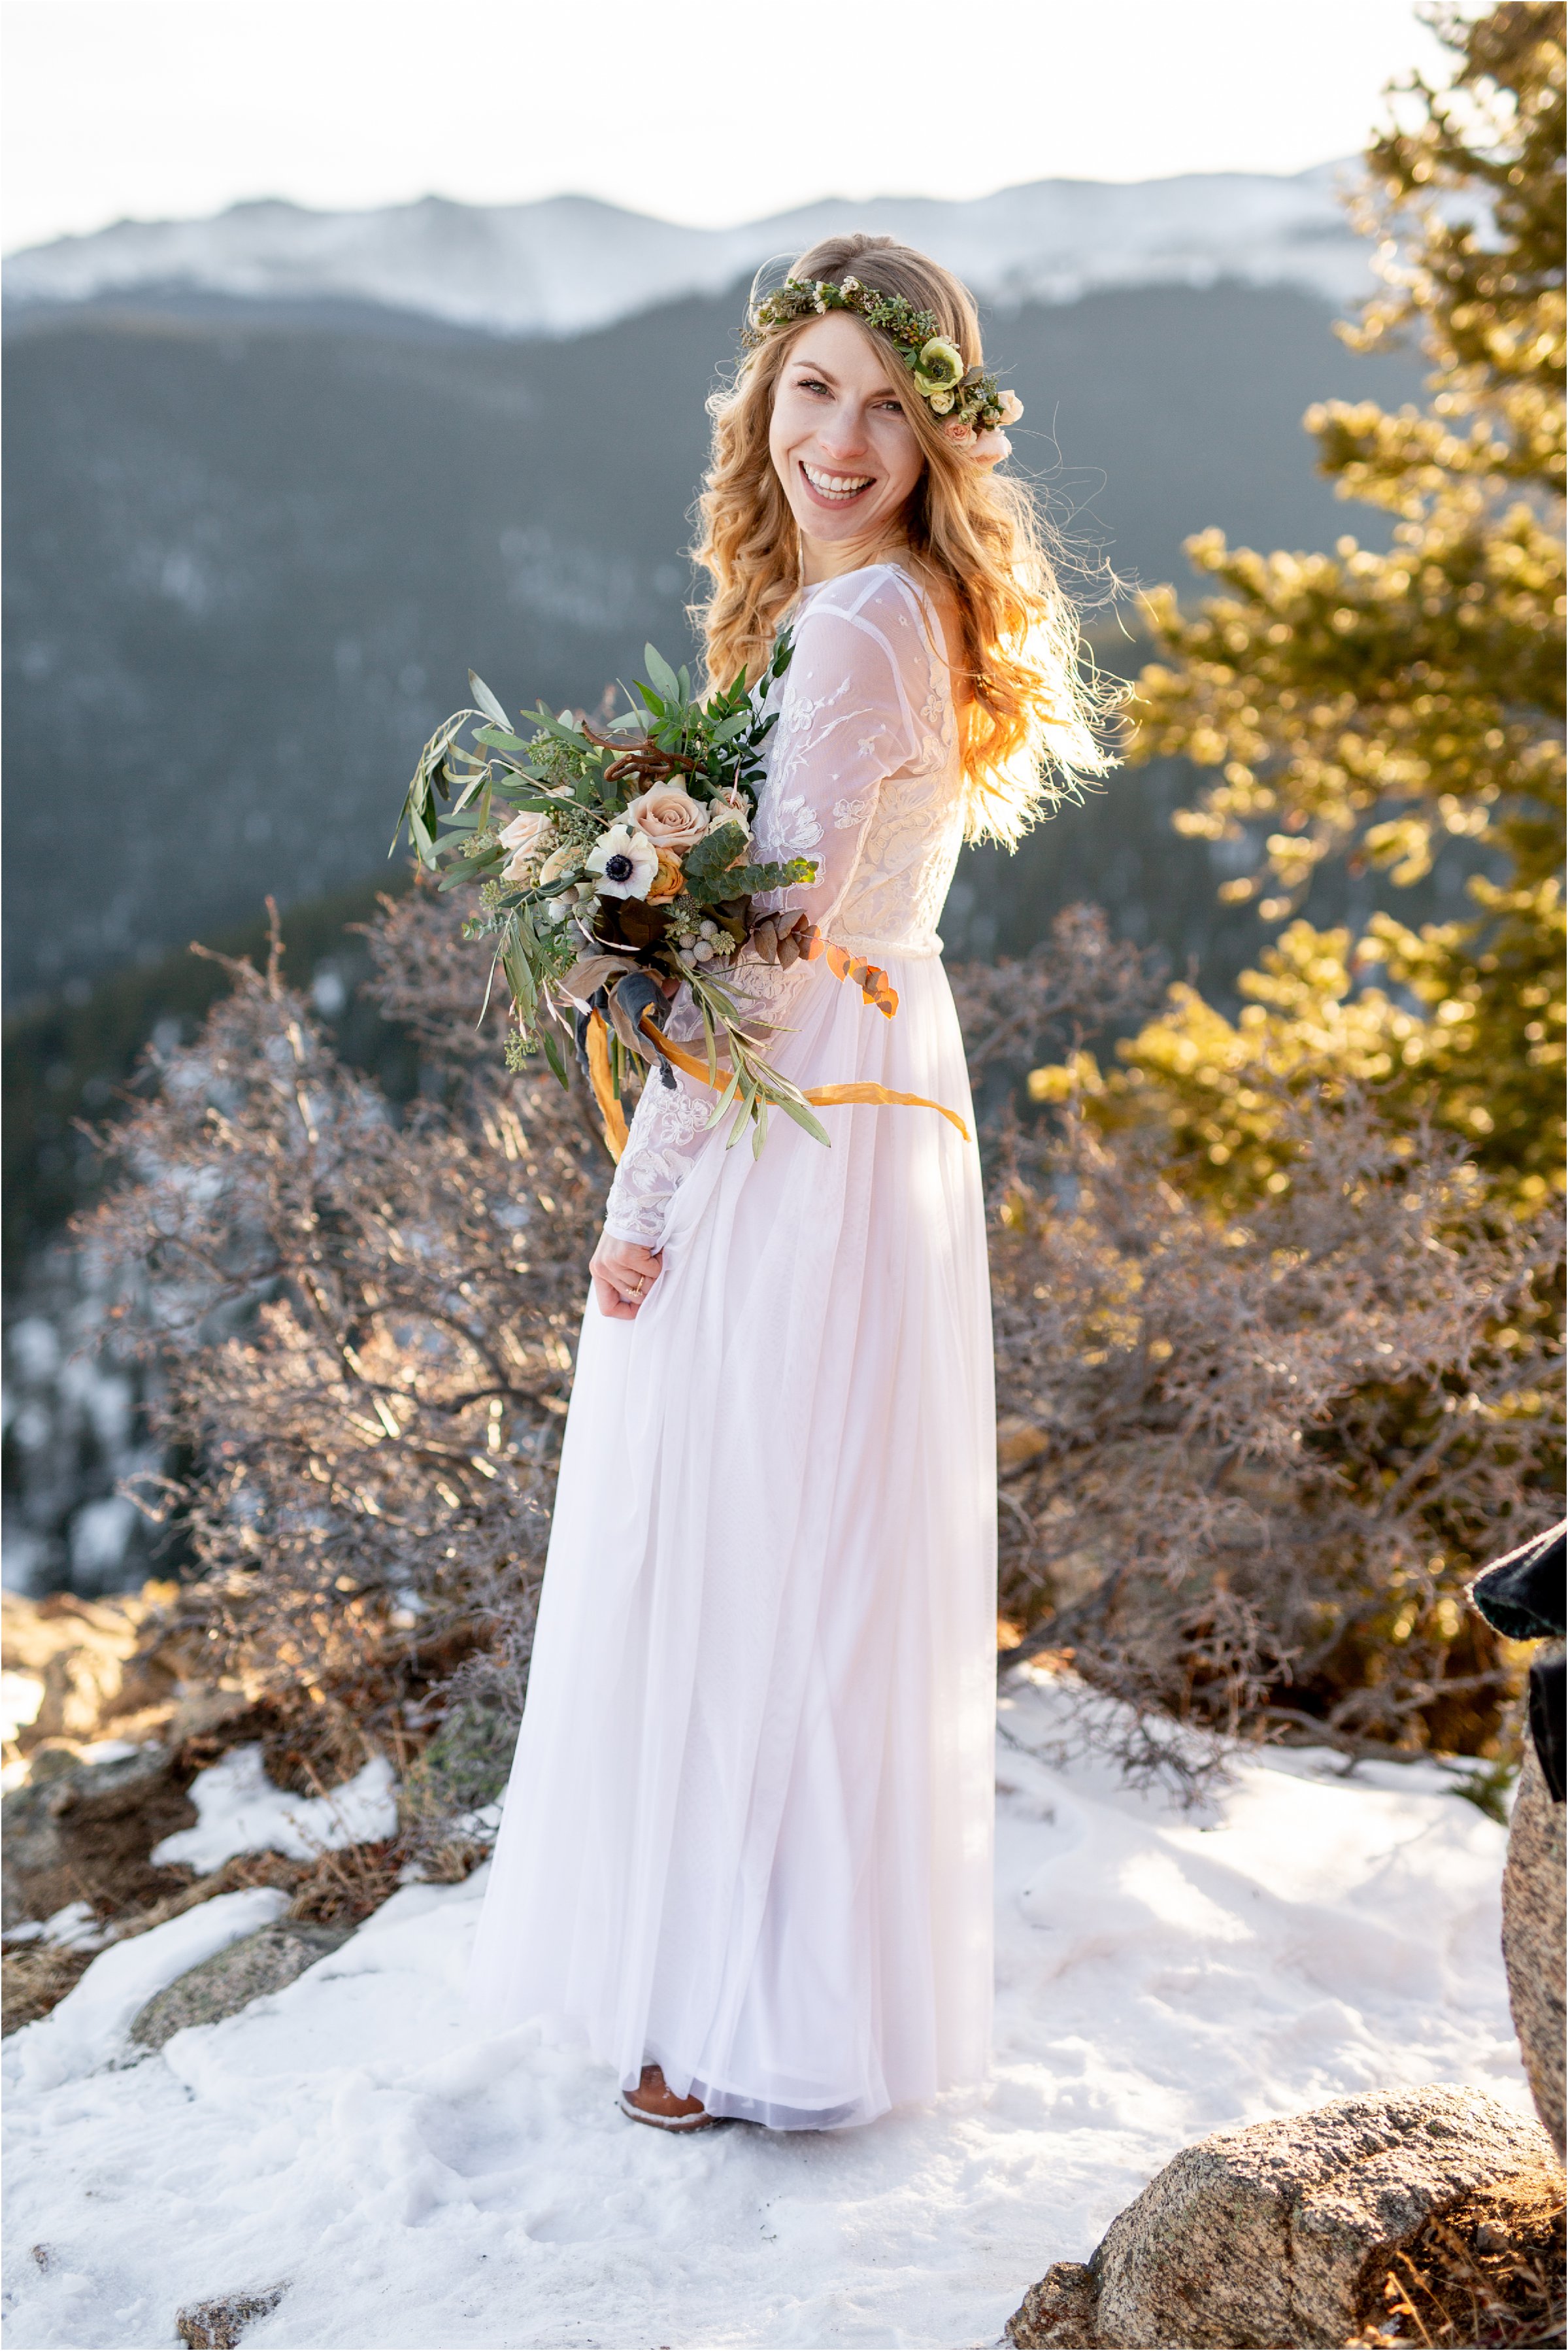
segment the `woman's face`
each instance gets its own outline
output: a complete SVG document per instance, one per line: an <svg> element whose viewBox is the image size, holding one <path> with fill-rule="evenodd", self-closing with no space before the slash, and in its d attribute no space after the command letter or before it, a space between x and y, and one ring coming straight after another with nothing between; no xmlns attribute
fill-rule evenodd
<svg viewBox="0 0 1568 2351"><path fill-rule="evenodd" d="M848 568L868 548L901 535L901 513L923 470L925 461L905 407L918 393L898 388L871 337L851 316L831 312L805 328L794 342L775 392L770 434L770 455L801 532L807 580Z"/></svg>

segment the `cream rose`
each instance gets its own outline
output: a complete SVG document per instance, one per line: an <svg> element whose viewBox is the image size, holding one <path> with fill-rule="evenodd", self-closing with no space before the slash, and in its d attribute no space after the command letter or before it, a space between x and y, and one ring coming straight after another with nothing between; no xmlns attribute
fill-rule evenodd
<svg viewBox="0 0 1568 2351"><path fill-rule="evenodd" d="M512 819L498 833L499 843L511 853L503 872L503 880L510 882L520 878L529 862L535 858L552 829L550 819L537 811L522 811Z"/></svg>
<svg viewBox="0 0 1568 2351"><path fill-rule="evenodd" d="M970 462L987 470L1011 455L1012 445L1005 433L994 428L979 434L965 453Z"/></svg>
<svg viewBox="0 0 1568 2351"><path fill-rule="evenodd" d="M706 830L703 809L678 785L661 784L650 788L631 803L625 814L628 821L641 831L658 848L669 848L678 853L695 845Z"/></svg>
<svg viewBox="0 0 1568 2351"><path fill-rule="evenodd" d="M580 848L566 845L556 850L545 859L540 870L539 878L541 884L547 885L562 878L583 861Z"/></svg>
<svg viewBox="0 0 1568 2351"><path fill-rule="evenodd" d="M950 441L966 449L973 445L977 438L974 428L960 417L950 417L942 427L943 434Z"/></svg>
<svg viewBox="0 0 1568 2351"><path fill-rule="evenodd" d="M738 825L748 841L751 834L751 820L744 796L735 789L729 789L716 793L710 803L707 830L715 831L727 824Z"/></svg>
<svg viewBox="0 0 1568 2351"><path fill-rule="evenodd" d="M1012 390L1003 390L999 396L1001 413L1001 424L1004 427L1017 423L1024 413L1023 404Z"/></svg>

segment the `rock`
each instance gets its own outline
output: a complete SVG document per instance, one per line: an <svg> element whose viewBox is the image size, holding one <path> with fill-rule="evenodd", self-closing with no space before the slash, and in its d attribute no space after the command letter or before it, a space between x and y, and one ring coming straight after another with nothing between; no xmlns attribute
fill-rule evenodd
<svg viewBox="0 0 1568 2351"><path fill-rule="evenodd" d="M1158 2346L1229 2346L1231 2351L1283 2351L1283 2346L1341 2346L1353 2339L1391 2261L1430 2220L1525 2175L1557 2177L1549 2145L1538 2127L1480 2092L1439 2086L1339 2100L1304 2115L1214 2136L1179 2153L1112 2224L1088 2265L1055 2264L1008 2324L1008 2338L1023 2351L1047 2345L1080 2351L1158 2351Z"/></svg>
<svg viewBox="0 0 1568 2351"><path fill-rule="evenodd" d="M96 1740L115 1718L163 1704L172 1698L175 1677L161 1658L141 1649L145 1619L175 1588L153 1583L139 1593L102 1601L89 1601L70 1593L55 1593L36 1602L7 1591L0 1605L0 1652L6 1668L37 1677L44 1687L41 1703L24 1746L46 1738Z"/></svg>
<svg viewBox="0 0 1568 2351"><path fill-rule="evenodd" d="M160 2049L174 2033L188 2027L211 2023L238 2012L254 2000L282 1989L348 1938L349 1930L285 1919L244 1936L177 1979L149 2001L130 2026L132 2040L151 2049Z"/></svg>
<svg viewBox="0 0 1568 2351"><path fill-rule="evenodd" d="M289 2285L287 2280L256 2294L238 2294L182 2307L176 2314L175 2331L189 2351L231 2351L241 2343L244 2328L270 2314L280 2303Z"/></svg>
<svg viewBox="0 0 1568 2351"><path fill-rule="evenodd" d="M0 1813L4 1827L3 1918L6 1928L26 1919L47 1918L74 1901L86 1899L106 1913L149 1904L187 1882L187 1872L152 1867L148 1855L161 1838L193 1823L197 1815L165 1748L151 1743L127 1756L90 1765L53 1749L48 1772L5 1795Z"/></svg>
<svg viewBox="0 0 1568 2351"><path fill-rule="evenodd" d="M1565 2022L1563 1923L1565 1897L1564 1805L1552 1799L1533 1746L1527 1743L1511 1820L1503 1886L1502 1944L1513 2019L1536 2110L1562 2160L1564 2153L1564 2037Z"/></svg>
<svg viewBox="0 0 1568 2351"><path fill-rule="evenodd" d="M1054 2262L1043 2280L1029 2290L1020 2309L1008 2323L1007 2338L1015 2345L1037 2351L1095 2351L1099 2340L1096 2331L1096 2281L1092 2267L1074 2262Z"/></svg>
<svg viewBox="0 0 1568 2351"><path fill-rule="evenodd" d="M998 1421L996 1432L998 1470L1003 1473L1026 1467L1039 1458L1049 1448L1050 1439L1046 1432L1019 1416L1007 1416Z"/></svg>

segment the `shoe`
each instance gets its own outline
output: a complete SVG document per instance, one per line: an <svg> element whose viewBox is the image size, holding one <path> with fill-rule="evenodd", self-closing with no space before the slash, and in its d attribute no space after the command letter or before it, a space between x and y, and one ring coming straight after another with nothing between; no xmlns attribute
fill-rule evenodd
<svg viewBox="0 0 1568 2351"><path fill-rule="evenodd" d="M660 2068L654 2064L642 2067L638 2095L667 2103L668 2111L660 2112L657 2106L634 2104L632 2093L619 2092L618 2102L621 2112L628 2120L668 2132L688 2132L713 2126L726 2118L710 2115L699 2103L689 2098L678 2099L668 2089Z"/></svg>

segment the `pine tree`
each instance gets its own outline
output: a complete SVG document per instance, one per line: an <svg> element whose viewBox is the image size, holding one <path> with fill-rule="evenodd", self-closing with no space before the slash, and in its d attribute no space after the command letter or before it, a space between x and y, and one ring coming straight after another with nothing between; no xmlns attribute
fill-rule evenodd
<svg viewBox="0 0 1568 2351"><path fill-rule="evenodd" d="M1168 589L1150 600L1160 660L1138 681L1135 758L1179 752L1218 775L1179 823L1204 838L1262 837L1259 872L1226 887L1275 922L1295 915L1316 866L1335 857L1387 870L1397 885L1421 878L1444 834L1478 842L1492 877L1472 879L1473 918L1415 928L1379 914L1358 939L1294 920L1241 986L1250 1001L1234 1025L1185 988L1127 1049L1112 1092L1171 1122L1180 1160L1210 1188L1231 1196L1287 1183L1271 1105L1281 1091L1366 1081L1397 1119L1431 1118L1465 1134L1482 1176L1523 1207L1540 1204L1560 1175L1563 1129L1563 269L1564 6L1557 0L1511 0L1472 20L1448 5L1427 13L1456 62L1445 90L1415 77L1395 93L1394 125L1369 148L1364 223L1380 231L1384 292L1345 337L1363 350L1416 333L1433 369L1424 411L1328 402L1305 419L1338 490L1397 517L1387 554L1341 538L1334 555L1234 551L1213 531L1190 543L1192 561L1222 591L1189 617ZM1036 1094L1061 1093L1067 1073L1040 1071Z"/></svg>

